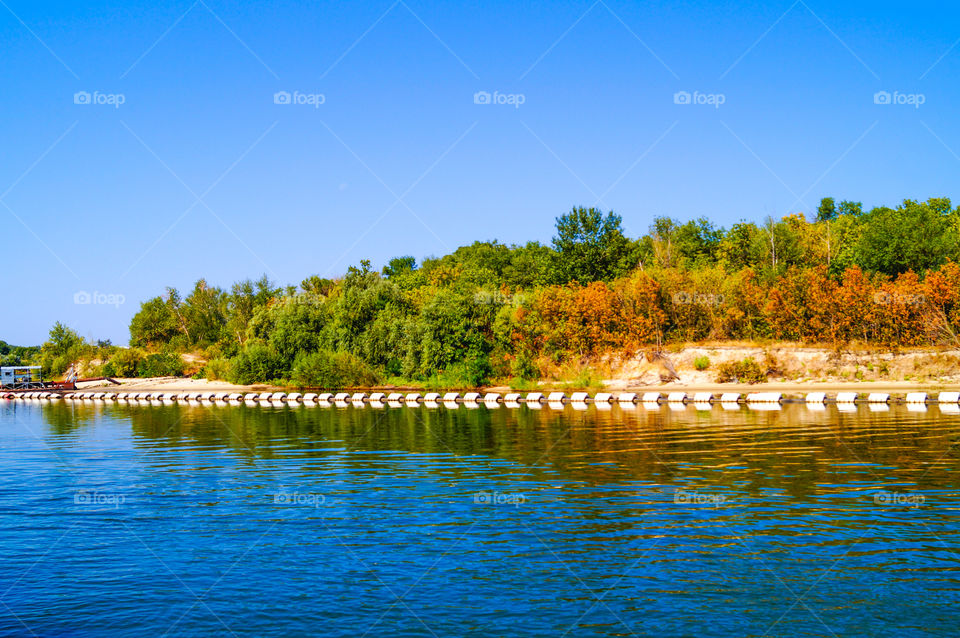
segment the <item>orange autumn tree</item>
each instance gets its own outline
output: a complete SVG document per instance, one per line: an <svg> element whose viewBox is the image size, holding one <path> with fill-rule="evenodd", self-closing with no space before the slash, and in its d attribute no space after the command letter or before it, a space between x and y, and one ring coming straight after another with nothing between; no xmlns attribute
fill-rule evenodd
<svg viewBox="0 0 960 638"><path fill-rule="evenodd" d="M956 345L960 345L960 265L950 260L937 271L928 273L923 283L923 294L926 302L925 309L928 319L928 324L934 333L930 336L938 342L946 342Z"/></svg>
<svg viewBox="0 0 960 638"><path fill-rule="evenodd" d="M621 344L626 351L635 351L646 345L663 343L667 316L662 306L660 284L645 272L639 271L632 276L618 281L615 289L619 299L619 306L622 317L623 332Z"/></svg>
<svg viewBox="0 0 960 638"><path fill-rule="evenodd" d="M548 354L565 358L595 355L620 346L622 342L623 328L622 317L615 293L603 282L593 282L586 287L574 282L565 286L556 286L543 289L535 300L531 319L537 323L543 344Z"/></svg>

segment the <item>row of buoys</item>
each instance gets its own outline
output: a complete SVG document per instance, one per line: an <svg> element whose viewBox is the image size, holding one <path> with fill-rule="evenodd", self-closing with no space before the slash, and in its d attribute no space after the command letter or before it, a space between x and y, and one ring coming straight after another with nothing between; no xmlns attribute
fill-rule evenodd
<svg viewBox="0 0 960 638"><path fill-rule="evenodd" d="M563 392L531 392L524 395L520 393L468 392L462 395L458 392L394 393L373 392L307 393L266 392L252 393L198 391L194 392L172 392L156 391L130 392L88 391L61 393L45 391L0 394L7 399L46 399L124 401L148 400L169 402L228 403L253 402L290 403L381 403L396 404L443 403L528 405L557 404L587 405L641 404L699 405L744 403L755 406L778 405L785 400L781 392L740 393L730 392L717 394L710 392L697 392L691 395L681 391L667 393L647 392L640 395L630 392L616 393L600 392L591 397L588 392L575 392L568 395ZM881 405L897 402L886 392L873 392L865 395L855 392L840 392L830 399L825 392L812 392L805 395L804 402L809 406L831 403L841 406L863 403ZM901 401L909 405L924 405L928 402L951 405L960 404L960 392L944 391L932 399L924 392L911 392Z"/></svg>

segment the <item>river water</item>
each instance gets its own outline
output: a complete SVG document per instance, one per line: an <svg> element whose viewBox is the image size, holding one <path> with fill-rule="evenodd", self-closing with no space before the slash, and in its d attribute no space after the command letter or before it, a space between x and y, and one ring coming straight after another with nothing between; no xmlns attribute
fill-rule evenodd
<svg viewBox="0 0 960 638"><path fill-rule="evenodd" d="M288 636L903 636L956 635L960 626L960 489L958 483L960 416L933 406L924 411L857 409L851 412L786 404L779 410L662 408L512 409L142 405L0 401L0 635L73 636Z"/></svg>

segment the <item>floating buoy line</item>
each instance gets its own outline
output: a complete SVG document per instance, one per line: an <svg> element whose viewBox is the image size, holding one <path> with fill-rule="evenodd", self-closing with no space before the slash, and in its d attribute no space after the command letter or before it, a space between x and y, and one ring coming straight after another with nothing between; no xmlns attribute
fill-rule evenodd
<svg viewBox="0 0 960 638"><path fill-rule="evenodd" d="M329 407L364 406L382 407L421 406L434 407L445 406L488 407L501 406L518 408L522 405L536 409L545 405L554 408L570 405L578 409L591 404L603 410L613 405L650 407L664 405L675 407L691 405L706 409L716 404L737 410L741 404L754 409L777 409L785 402L800 402L813 410L822 409L829 403L841 410L856 409L857 404L867 404L872 409L883 409L891 403L903 403L910 409L922 409L929 403L936 403L949 412L952 405L960 414L960 392L945 391L932 398L924 392L911 392L902 397L891 397L889 393L875 392L871 393L841 392L830 398L825 392L811 392L801 399L786 398L780 392L736 393L697 392L690 395L683 391L634 393L630 392L613 393L599 392L592 396L586 392L548 392L511 393L449 392L442 394L435 392L422 393L345 392L335 393L265 392L251 393L198 391L190 392L145 391L139 392L77 391L63 392L38 391L18 392L0 392L0 397L10 400L85 401L205 405L219 404L238 405L295 405Z"/></svg>

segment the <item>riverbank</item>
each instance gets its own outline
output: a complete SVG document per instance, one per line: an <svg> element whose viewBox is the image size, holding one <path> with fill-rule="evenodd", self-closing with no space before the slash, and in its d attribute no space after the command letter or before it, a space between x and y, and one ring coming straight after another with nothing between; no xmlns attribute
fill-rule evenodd
<svg viewBox="0 0 960 638"><path fill-rule="evenodd" d="M549 370L550 375L537 381L527 381L517 388L501 383L478 388L442 387L422 383L408 382L350 389L369 391L483 390L497 392L539 390L633 392L661 391L714 392L778 391L788 395L801 395L813 391L836 392L886 392L899 395L914 391L960 390L960 350L921 348L893 352L851 348L846 350L785 344L764 345L731 343L707 343L668 348L659 358L643 353L630 357L607 357L576 368ZM168 377L115 379L119 384L102 381L77 384L79 389L109 387L116 391L221 392L257 392L269 390L294 390L299 388L266 384L240 385L221 380ZM752 360L768 380L762 383L718 382L723 366Z"/></svg>
<svg viewBox="0 0 960 638"><path fill-rule="evenodd" d="M735 387L789 391L822 390L853 390L861 386L870 391L884 389L910 390L960 386L960 350L927 348L903 349L897 352L852 347L845 349L803 346L789 343L763 345L722 342L710 344L692 344L669 348L664 353L663 360L651 360L647 355L600 362L604 373L601 386L606 390L669 389L711 390ZM747 361L753 361L768 381L754 384L719 383L718 378L725 367Z"/></svg>

